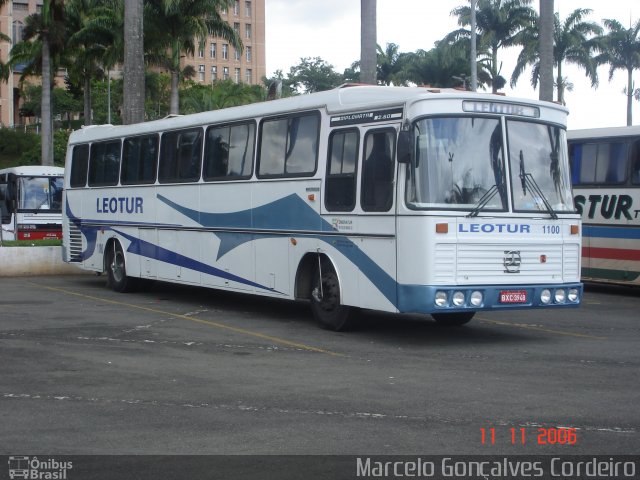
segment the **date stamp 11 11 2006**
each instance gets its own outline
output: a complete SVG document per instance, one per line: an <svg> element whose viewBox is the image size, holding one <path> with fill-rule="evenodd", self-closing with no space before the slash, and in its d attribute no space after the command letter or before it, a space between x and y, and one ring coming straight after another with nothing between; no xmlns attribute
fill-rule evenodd
<svg viewBox="0 0 640 480"><path fill-rule="evenodd" d="M500 444L523 445L531 444L536 445L576 445L578 441L577 429L569 427L537 427L533 428L517 427L512 427L504 429L500 429L493 427L480 427L480 442L484 445L496 445Z"/></svg>

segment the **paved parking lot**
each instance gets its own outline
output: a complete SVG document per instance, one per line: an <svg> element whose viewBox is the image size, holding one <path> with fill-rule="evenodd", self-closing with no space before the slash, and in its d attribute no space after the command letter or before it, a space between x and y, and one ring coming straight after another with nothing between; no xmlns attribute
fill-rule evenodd
<svg viewBox="0 0 640 480"><path fill-rule="evenodd" d="M637 454L640 449L640 328L638 291L605 287L589 288L581 309L480 314L466 327L443 329L426 317L361 312L354 332L334 333L317 328L305 305L204 289L158 284L133 294L118 294L107 289L103 277L77 275L0 279L0 454L30 453L67 454L418 454ZM576 429L572 444L549 439L549 430L556 436L558 427Z"/></svg>

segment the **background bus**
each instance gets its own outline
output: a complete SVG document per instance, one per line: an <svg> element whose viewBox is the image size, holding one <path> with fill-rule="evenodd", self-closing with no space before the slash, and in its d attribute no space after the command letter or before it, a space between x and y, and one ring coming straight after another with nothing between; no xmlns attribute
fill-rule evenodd
<svg viewBox="0 0 640 480"><path fill-rule="evenodd" d="M19 166L0 170L0 187L1 239L5 241L14 240L29 240L62 239L61 215L64 169L60 167L38 166Z"/></svg>
<svg viewBox="0 0 640 480"><path fill-rule="evenodd" d="M640 126L576 130L568 132L568 139L574 198L577 211L583 216L582 278L590 280L640 285Z"/></svg>
<svg viewBox="0 0 640 480"><path fill-rule="evenodd" d="M315 316L323 326L338 330L347 327L352 307L394 312L428 313L441 323L461 324L469 321L477 310L568 307L580 304L580 217L574 212L566 149L566 108L551 103L508 99L495 95L413 88L351 86L330 91L127 126L93 126L71 133L66 160L63 259L85 269L108 273L108 282L116 291L128 290L137 279L152 279L247 292L280 298L309 300Z"/></svg>

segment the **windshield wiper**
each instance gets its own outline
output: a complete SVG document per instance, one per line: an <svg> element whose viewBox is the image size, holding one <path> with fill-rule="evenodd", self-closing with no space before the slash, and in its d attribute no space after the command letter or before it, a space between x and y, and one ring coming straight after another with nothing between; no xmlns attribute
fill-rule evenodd
<svg viewBox="0 0 640 480"><path fill-rule="evenodd" d="M478 201L467 217L476 217L480 212L489 202L496 194L499 190L495 183Z"/></svg>
<svg viewBox="0 0 640 480"><path fill-rule="evenodd" d="M523 153L521 149L519 154L520 164L520 172L519 176L521 180L522 189L525 196L527 193L527 186L529 189L533 199L536 200L535 196L542 202L552 219L557 220L558 216L551 206L549 202L539 187L533 176L525 170ZM539 202L535 201L536 204L539 208Z"/></svg>

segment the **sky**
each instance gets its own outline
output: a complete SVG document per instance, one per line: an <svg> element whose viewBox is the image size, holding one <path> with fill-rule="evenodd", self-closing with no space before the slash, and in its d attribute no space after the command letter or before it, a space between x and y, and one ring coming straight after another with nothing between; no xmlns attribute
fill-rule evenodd
<svg viewBox="0 0 640 480"><path fill-rule="evenodd" d="M266 0L266 69L269 77L278 69L287 74L291 66L297 65L304 57L320 57L341 73L360 57L360 0ZM457 28L457 17L449 15L456 6L468 4L468 0L377 0L377 43L384 48L388 42L398 44L400 52L411 52L421 49L430 50L435 42ZM599 87L595 90L582 70L565 63L562 72L574 86L572 92L565 92L565 101L570 111L568 129L590 128L626 125L626 98L623 91L626 86L626 72L618 71L610 82L608 66L598 68ZM554 5L562 20L577 8L588 8L593 11L586 19L602 24L603 18L616 19L626 27L640 17L640 2L636 0L555 0ZM538 92L530 85L530 69L522 74L514 90L507 86L503 91L509 96L538 99ZM499 52L499 59L502 63L501 74L509 80L517 59L519 49L509 49ZM633 100L633 123L640 126L640 101ZM635 71L634 76L636 87L640 85L640 71ZM532 5L538 9L538 0L533 0Z"/></svg>

